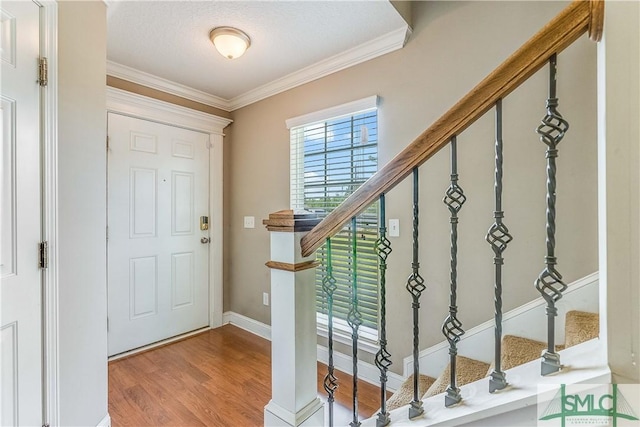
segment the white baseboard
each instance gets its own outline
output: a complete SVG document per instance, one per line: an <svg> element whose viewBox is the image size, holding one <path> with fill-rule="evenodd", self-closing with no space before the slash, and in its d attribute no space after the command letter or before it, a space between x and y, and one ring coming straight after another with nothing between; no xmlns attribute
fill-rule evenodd
<svg viewBox="0 0 640 427"><path fill-rule="evenodd" d="M103 419L98 423L96 427L111 427L111 419L109 414L107 413Z"/></svg>
<svg viewBox="0 0 640 427"><path fill-rule="evenodd" d="M254 334L268 340L271 340L271 326L245 316L234 312L227 311L223 313L223 324L231 324Z"/></svg>
<svg viewBox="0 0 640 427"><path fill-rule="evenodd" d="M379 370L375 365L359 360L358 363L358 378L371 384L379 386L380 382L379 374ZM352 357L335 351L333 358L335 368L350 375L353 375L352 362ZM387 384L387 390L395 392L405 380L402 376L389 371L387 374L388 379ZM325 346L317 345L318 361L328 364L328 350Z"/></svg>
<svg viewBox="0 0 640 427"><path fill-rule="evenodd" d="M268 340L271 340L271 326L234 312L225 312L223 315L223 324L231 324L254 334ZM359 378L367 382L375 385L379 385L379 372L378 368L368 362L358 361L358 370ZM334 364L337 369L348 374L352 375L352 360L350 356L334 351ZM394 391L398 389L404 380L402 376L389 372L387 386L390 391ZM328 351L326 347L319 345L317 347L317 360L326 364L328 360Z"/></svg>

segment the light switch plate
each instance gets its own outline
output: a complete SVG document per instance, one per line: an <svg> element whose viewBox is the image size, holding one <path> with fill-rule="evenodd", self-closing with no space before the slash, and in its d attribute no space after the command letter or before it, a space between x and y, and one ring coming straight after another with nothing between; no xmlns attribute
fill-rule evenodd
<svg viewBox="0 0 640 427"><path fill-rule="evenodd" d="M269 293L265 292L263 294L263 305L268 306L269 306Z"/></svg>
<svg viewBox="0 0 640 427"><path fill-rule="evenodd" d="M255 228L255 217L251 216L245 216L244 219L244 228Z"/></svg>
<svg viewBox="0 0 640 427"><path fill-rule="evenodd" d="M399 237L400 233L399 223L399 219L389 219L389 236L392 237Z"/></svg>

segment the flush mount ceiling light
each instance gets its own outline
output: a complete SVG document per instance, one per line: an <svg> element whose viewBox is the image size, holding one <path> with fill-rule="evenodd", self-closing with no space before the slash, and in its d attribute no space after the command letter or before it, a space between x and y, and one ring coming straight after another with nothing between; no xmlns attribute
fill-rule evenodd
<svg viewBox="0 0 640 427"><path fill-rule="evenodd" d="M218 27L211 30L209 37L220 54L229 59L234 59L243 55L246 50L250 47L250 39L247 34L240 30L232 27Z"/></svg>

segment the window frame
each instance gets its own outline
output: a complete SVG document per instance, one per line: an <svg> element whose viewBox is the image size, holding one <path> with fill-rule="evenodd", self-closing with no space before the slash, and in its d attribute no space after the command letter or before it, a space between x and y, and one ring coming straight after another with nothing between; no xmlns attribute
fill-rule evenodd
<svg viewBox="0 0 640 427"><path fill-rule="evenodd" d="M353 116L372 111L376 111L376 121L379 97L376 95L296 117L286 120L286 126L290 133L290 159L292 163L290 171L290 207L299 206L305 202L298 199L301 194L304 199L304 191L300 191L298 183L304 183L304 153L299 151L304 145L300 139L304 137L303 132L293 133L296 129L322 122ZM373 354L378 351L379 335L379 329L374 329L361 324L359 332L358 348ZM334 318L333 324L334 334L334 340L339 343L352 344L351 329L345 319ZM317 333L324 338L328 338L328 316L316 310L317 328ZM379 327L380 317L378 304L377 322ZM297 174L294 180L293 172ZM295 169L293 163L296 163Z"/></svg>

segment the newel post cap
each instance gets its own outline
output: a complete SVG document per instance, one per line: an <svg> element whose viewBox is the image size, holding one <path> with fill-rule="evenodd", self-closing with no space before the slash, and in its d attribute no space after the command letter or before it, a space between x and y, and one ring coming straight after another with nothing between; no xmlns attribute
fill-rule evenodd
<svg viewBox="0 0 640 427"><path fill-rule="evenodd" d="M315 227L321 220L316 213L304 210L296 210L288 209L269 214L269 218L263 220L263 223L269 231L290 232L300 232L309 231Z"/></svg>

